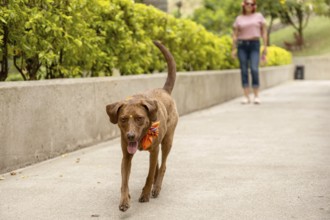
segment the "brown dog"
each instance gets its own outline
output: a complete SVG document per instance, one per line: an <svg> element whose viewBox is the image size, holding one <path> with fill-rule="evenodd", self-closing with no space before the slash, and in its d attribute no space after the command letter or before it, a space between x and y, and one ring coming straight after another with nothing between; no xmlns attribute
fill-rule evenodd
<svg viewBox="0 0 330 220"><path fill-rule="evenodd" d="M166 163L167 157L171 149L173 140L174 133L178 120L178 114L175 103L170 95L173 89L176 77L176 65L173 57L169 51L159 42L153 42L163 54L168 65L168 74L166 82L163 88L156 89L132 96L124 100L106 106L106 110L111 122L119 126L121 133L121 144L123 155L121 169L122 180L121 191L121 199L119 207L120 211L126 211L130 206L130 197L128 183L131 167L131 163L134 153L138 150L146 150L150 152L149 171L146 182L139 200L141 202L148 202L150 197L152 185L152 195L155 199L159 195L166 168ZM159 145L162 144L162 159L160 169L158 163Z"/></svg>

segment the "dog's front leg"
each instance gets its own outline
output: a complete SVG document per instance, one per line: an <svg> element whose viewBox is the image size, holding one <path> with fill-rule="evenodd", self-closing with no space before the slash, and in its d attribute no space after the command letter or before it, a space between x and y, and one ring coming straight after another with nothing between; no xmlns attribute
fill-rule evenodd
<svg viewBox="0 0 330 220"><path fill-rule="evenodd" d="M139 199L139 202L148 202L150 197L151 191L152 186L154 181L156 169L157 169L158 158L159 150L159 146L157 146L154 150L150 152L149 170L145 185L142 191L141 195Z"/></svg>
<svg viewBox="0 0 330 220"><path fill-rule="evenodd" d="M131 162L133 157L134 156L127 153L124 153L123 155L121 167L122 182L121 187L121 199L119 207L120 210L124 212L125 211L130 207L130 198L129 189L128 185L131 168Z"/></svg>

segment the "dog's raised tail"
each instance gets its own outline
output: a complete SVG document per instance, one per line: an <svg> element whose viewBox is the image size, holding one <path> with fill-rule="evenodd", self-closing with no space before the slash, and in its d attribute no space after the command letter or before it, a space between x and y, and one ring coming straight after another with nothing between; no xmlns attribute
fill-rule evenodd
<svg viewBox="0 0 330 220"><path fill-rule="evenodd" d="M175 83L176 77L176 64L174 59L172 55L169 51L164 45L157 41L154 41L154 44L159 48L166 60L168 68L168 72L167 79L163 87L163 89L167 91L170 95L172 91Z"/></svg>

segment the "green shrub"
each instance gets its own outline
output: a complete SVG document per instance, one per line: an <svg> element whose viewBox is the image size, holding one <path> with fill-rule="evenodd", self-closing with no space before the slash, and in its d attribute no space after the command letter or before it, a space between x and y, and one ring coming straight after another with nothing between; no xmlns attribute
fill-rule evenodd
<svg viewBox="0 0 330 220"><path fill-rule="evenodd" d="M60 7L53 6L53 0L45 2L46 6L34 5L27 5L23 2L13 3L11 10L16 17L3 17L9 26L10 34L9 48L11 59L15 56L18 60L21 72L26 72L28 60L32 58L35 64L41 67L26 79L39 79L96 76L110 76L114 69L118 69L121 75L143 74L162 71L167 67L161 53L153 44L153 40L161 41L172 53L176 61L178 71L212 70L238 68L238 61L231 58L232 41L230 36L224 36L220 37L208 31L201 25L187 19L178 19L153 7L135 3L130 0L90 0L83 3L78 0L69 1ZM268 65L283 65L291 62L291 54L280 48L271 46L269 50ZM17 76L10 79L19 79ZM0 41L2 36L0 30ZM13 28L17 26L21 28Z"/></svg>
<svg viewBox="0 0 330 220"><path fill-rule="evenodd" d="M146 40L147 48L151 49L151 54L155 55L154 48L152 45L151 40L159 40L165 44L169 48L176 60L178 71L215 70L218 69L230 69L239 67L238 61L231 58L232 40L230 36L224 36L220 37L208 31L202 26L195 23L187 19L177 19L172 16L162 12L153 7L140 4L135 4L136 22L141 25L142 35L146 35ZM291 54L282 48L273 46L269 48L268 61L266 66L277 65L282 65L291 63ZM158 70L164 66L159 66L163 59L156 50L157 60L151 63L150 65L149 71ZM145 51L146 55L150 53Z"/></svg>
<svg viewBox="0 0 330 220"><path fill-rule="evenodd" d="M292 54L286 50L282 48L275 46L266 47L268 52L267 55L267 62L265 66L276 66L290 64L292 63ZM261 52L263 49L264 48L261 48Z"/></svg>

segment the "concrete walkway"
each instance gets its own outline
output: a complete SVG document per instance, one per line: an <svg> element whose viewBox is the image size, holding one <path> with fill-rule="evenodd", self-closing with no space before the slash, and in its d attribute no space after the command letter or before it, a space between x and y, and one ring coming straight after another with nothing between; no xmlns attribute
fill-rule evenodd
<svg viewBox="0 0 330 220"><path fill-rule="evenodd" d="M125 214L118 210L120 194L120 169L121 155L119 139L96 145L67 155L16 171L16 175L0 175L0 220L39 220L130 219L156 219L160 220L177 219L210 219L239 220L246 219L275 220L290 219L323 220L330 219L330 81L294 81L263 91L260 96L264 102L260 105L241 105L238 99L201 111L181 117L177 130L173 149L169 157L167 173L165 177L162 191L158 199L151 199L149 203L142 204L137 201L144 184L148 166L148 153L138 151L133 161L130 185L132 200L130 209Z"/></svg>

